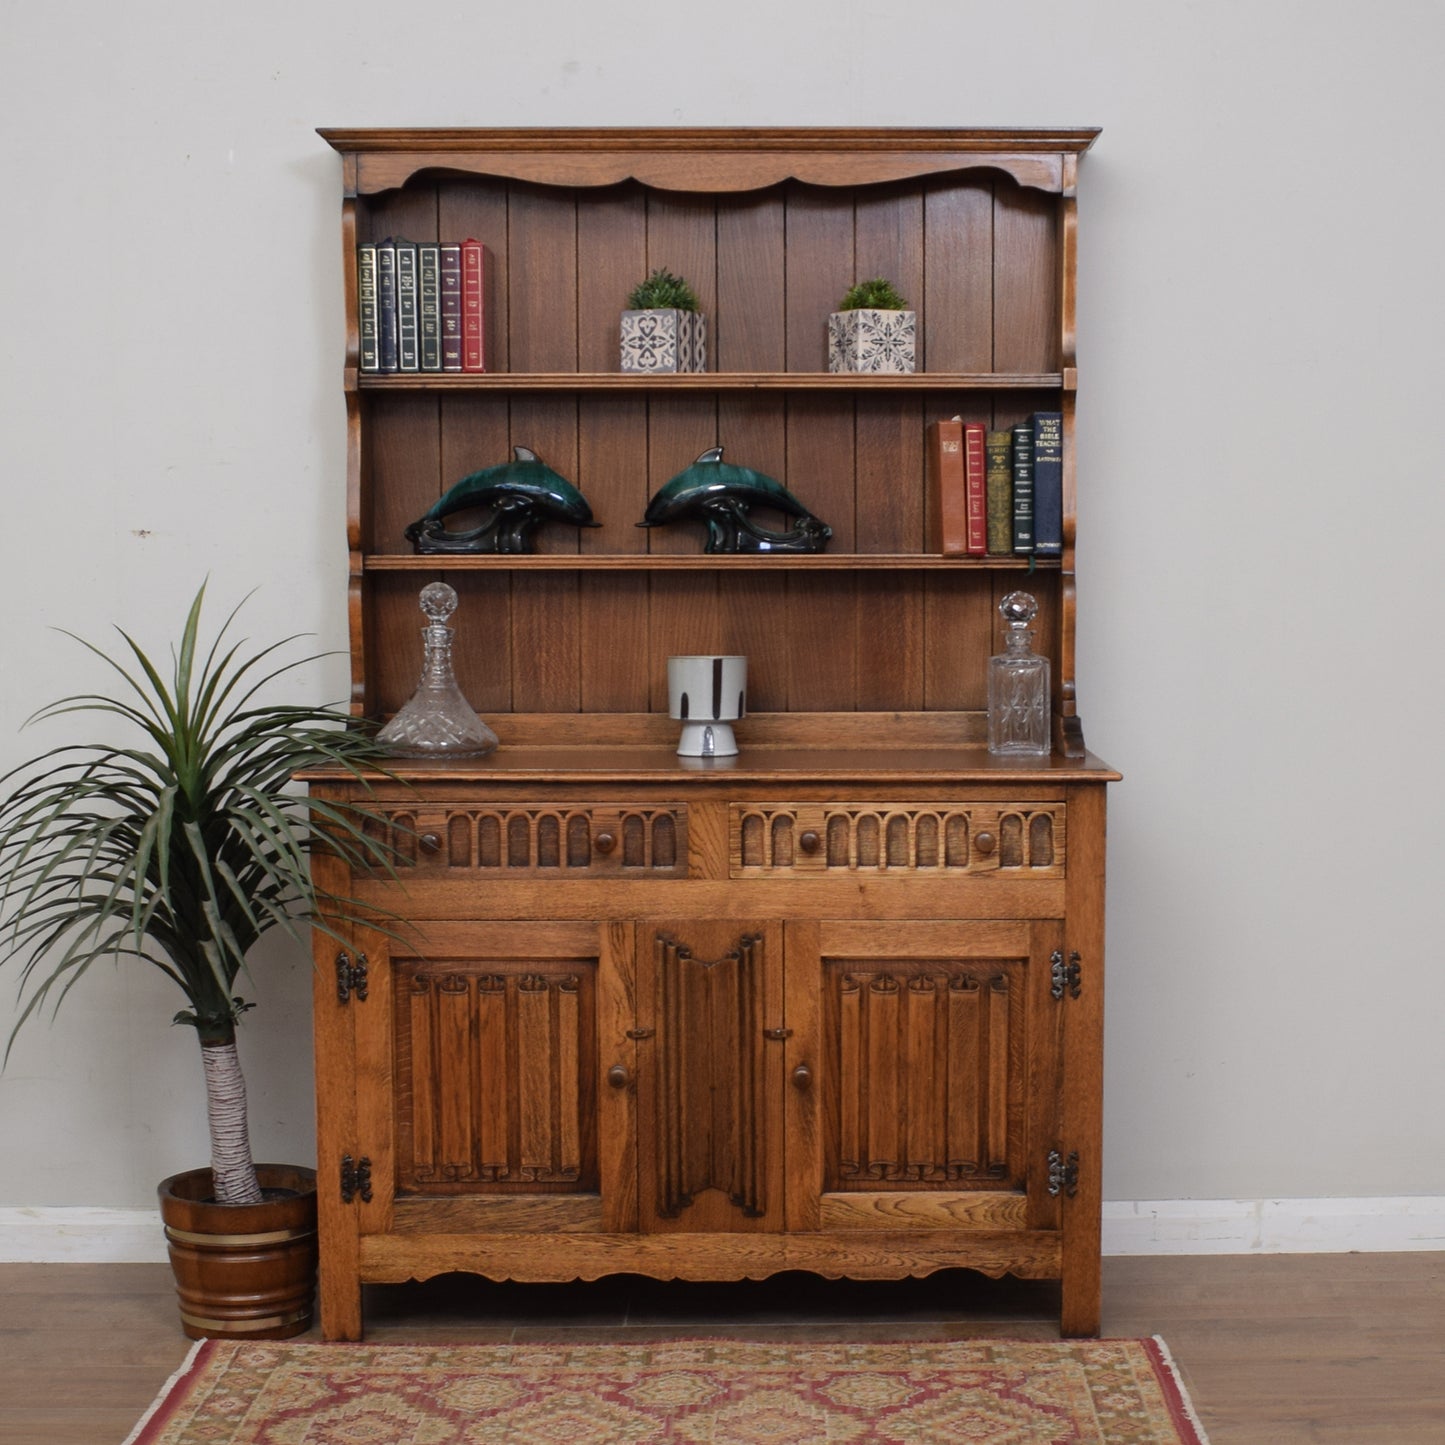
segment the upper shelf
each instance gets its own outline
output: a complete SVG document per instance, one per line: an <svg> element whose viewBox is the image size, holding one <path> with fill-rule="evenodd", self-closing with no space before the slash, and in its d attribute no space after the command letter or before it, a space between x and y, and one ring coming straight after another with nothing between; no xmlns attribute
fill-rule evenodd
<svg viewBox="0 0 1445 1445"><path fill-rule="evenodd" d="M361 374L357 377L360 388L384 390L432 390L604 392L669 391L712 393L724 391L929 391L1075 389L1077 375L1072 368L1064 373L955 373L921 372L906 374L800 372L629 373L619 372L491 373L451 373Z"/></svg>

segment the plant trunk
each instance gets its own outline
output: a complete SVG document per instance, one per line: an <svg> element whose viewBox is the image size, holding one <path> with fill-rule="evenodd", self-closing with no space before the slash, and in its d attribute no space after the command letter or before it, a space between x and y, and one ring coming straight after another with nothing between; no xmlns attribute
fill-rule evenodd
<svg viewBox="0 0 1445 1445"><path fill-rule="evenodd" d="M211 1167L216 1201L223 1204L258 1204L262 1197L250 1148L245 1085L235 1044L228 1042L204 1042L201 1048L207 1095L208 1121L211 1145Z"/></svg>

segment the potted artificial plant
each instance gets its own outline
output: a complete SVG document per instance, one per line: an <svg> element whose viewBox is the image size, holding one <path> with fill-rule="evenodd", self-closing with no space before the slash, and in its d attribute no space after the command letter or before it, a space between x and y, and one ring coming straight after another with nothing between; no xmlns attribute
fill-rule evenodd
<svg viewBox="0 0 1445 1445"><path fill-rule="evenodd" d="M698 298L687 281L662 268L654 270L630 292L621 317L621 369L625 372L706 372L706 317L700 312Z"/></svg>
<svg viewBox="0 0 1445 1445"><path fill-rule="evenodd" d="M196 1029L203 1064L212 1166L173 1176L159 1189L186 1335L277 1339L303 1332L310 1323L316 1264L314 1171L252 1162L236 1025L253 1004L240 993L253 943L277 926L299 938L302 920L331 930L316 914L318 902L343 923L355 917L343 901L318 895L309 874L308 852L322 840L348 856L385 864L390 848L362 830L366 814L311 802L290 783L296 770L330 762L356 773L383 756L378 744L332 709L262 702L258 695L311 657L282 661L277 654L295 638L257 649L225 639L234 611L207 648L199 638L204 585L191 604L167 677L124 630L120 661L79 638L118 675L112 692L67 697L41 710L30 721L84 713L132 735L125 741L59 746L0 778L0 965L18 969L22 1004L11 1037L49 1001L55 1008L96 962L157 967L178 987L186 1003L173 1022Z"/></svg>
<svg viewBox="0 0 1445 1445"><path fill-rule="evenodd" d="M829 372L912 373L915 368L916 314L889 280L879 277L857 283L846 292L837 311L830 314L828 324Z"/></svg>

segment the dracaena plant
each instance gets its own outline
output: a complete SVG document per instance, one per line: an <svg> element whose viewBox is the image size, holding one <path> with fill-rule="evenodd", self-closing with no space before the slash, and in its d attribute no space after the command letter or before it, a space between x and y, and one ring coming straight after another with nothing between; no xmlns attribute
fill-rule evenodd
<svg viewBox="0 0 1445 1445"><path fill-rule="evenodd" d="M223 1203L253 1203L261 1198L252 1159L236 1040L236 1024L253 1005L237 988L246 984L248 954L259 938L278 927L300 940L304 922L333 932L332 922L360 921L354 905L316 889L308 867L309 852L324 841L353 863L390 866L389 847L362 811L309 800L291 781L296 771L331 763L359 776L384 757L375 739L332 708L263 702L278 680L315 657L284 657L295 636L262 647L228 639L236 610L207 645L200 638L204 585L196 594L164 673L123 629L120 659L69 633L114 670L113 690L64 698L35 713L30 723L76 713L94 716L104 737L125 733L125 740L58 746L0 778L0 968L18 972L20 1003L12 1036L48 1004L54 1009L98 962L154 967L174 983L187 1003L173 1021L196 1029L203 1059L216 1198Z"/></svg>

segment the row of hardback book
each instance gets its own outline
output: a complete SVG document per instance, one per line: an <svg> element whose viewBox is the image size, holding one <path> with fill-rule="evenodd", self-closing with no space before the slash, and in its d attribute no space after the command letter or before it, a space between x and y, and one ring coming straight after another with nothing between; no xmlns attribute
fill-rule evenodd
<svg viewBox="0 0 1445 1445"><path fill-rule="evenodd" d="M357 251L360 369L363 374L485 372L485 245L471 238L455 242L415 242L397 236L360 244Z"/></svg>
<svg viewBox="0 0 1445 1445"><path fill-rule="evenodd" d="M1062 556L1062 492L1063 470L1062 417L1059 412L1039 412L1006 430L990 430L983 423L964 422L959 418L934 422L928 428L928 466L931 491L930 546L942 556Z"/></svg>

